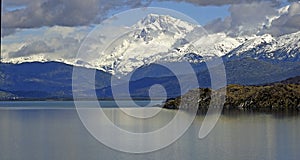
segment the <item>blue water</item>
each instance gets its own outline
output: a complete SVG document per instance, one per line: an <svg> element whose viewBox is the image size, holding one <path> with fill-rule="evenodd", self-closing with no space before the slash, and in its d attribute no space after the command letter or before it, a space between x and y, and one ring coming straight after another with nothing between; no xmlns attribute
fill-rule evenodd
<svg viewBox="0 0 300 160"><path fill-rule="evenodd" d="M72 101L0 101L0 106L2 109L5 108L16 109L20 108L29 109L70 109L75 108L74 102ZM160 104L162 104L162 100L155 100L151 102L147 100L138 100L134 101L136 105L142 106L146 106L147 105L152 106ZM113 101L107 100L101 100L100 102L99 100L99 105L104 108L116 108L117 104ZM122 107L131 107L130 104L131 101L125 100L119 100L122 104L121 108ZM96 106L91 106L92 102L90 101L84 101L84 102L87 106L94 107L98 107Z"/></svg>
<svg viewBox="0 0 300 160"><path fill-rule="evenodd" d="M222 115L213 131L204 139L198 139L198 133L204 116L198 116L183 137L171 145L161 150L145 154L135 154L123 153L109 148L99 142L89 134L81 122L74 107L71 102L20 102L16 103L8 102L1 102L1 106L6 108L0 108L0 159L3 160L103 160L298 160L300 156L300 115L253 113L229 113ZM165 125L166 121L170 120L177 111L163 110L161 115L157 119L151 123L142 123L139 121L132 121L132 117L128 117L119 110L114 108L106 108L107 112L116 115L120 119L114 122L121 127L128 129L137 130L144 129L149 130L156 127ZM19 109L8 109L9 106L19 107ZM158 140L163 137L158 137ZM36 107L40 109L33 109Z"/></svg>

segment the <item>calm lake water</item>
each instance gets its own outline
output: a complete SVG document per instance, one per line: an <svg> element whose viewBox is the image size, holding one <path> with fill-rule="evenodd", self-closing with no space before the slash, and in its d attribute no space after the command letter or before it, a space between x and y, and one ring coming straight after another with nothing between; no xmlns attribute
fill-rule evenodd
<svg viewBox="0 0 300 160"><path fill-rule="evenodd" d="M108 160L298 160L300 157L300 115L253 113L227 113L221 116L216 126L208 136L204 139L198 139L198 133L204 116L197 116L193 123L186 133L177 141L168 147L161 150L145 154L132 154L119 152L109 148L97 141L84 127L79 118L72 102L0 102L0 159L3 160ZM176 111L164 110L153 119L148 122L134 120L116 108L106 108L105 112L119 127L136 132L142 132L154 130L163 126L176 114ZM110 103L106 102L108 107Z"/></svg>

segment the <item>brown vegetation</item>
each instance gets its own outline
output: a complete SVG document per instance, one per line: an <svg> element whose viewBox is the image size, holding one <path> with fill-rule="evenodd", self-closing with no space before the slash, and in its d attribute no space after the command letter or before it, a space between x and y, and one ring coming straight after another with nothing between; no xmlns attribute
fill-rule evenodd
<svg viewBox="0 0 300 160"><path fill-rule="evenodd" d="M226 89L226 94L225 99L224 109L237 109L258 110L262 109L279 110L300 110L300 84L288 84L279 83L263 86L252 86L232 85L228 85ZM167 100L163 107L170 109L178 109L181 101L184 99L185 100L181 107L185 109L192 109L188 107L193 103L199 103L199 110L208 108L211 100L211 89L205 88L205 89L201 88L190 91L183 96L172 99ZM193 100L187 102L186 98L193 99ZM215 92L218 93L218 91Z"/></svg>

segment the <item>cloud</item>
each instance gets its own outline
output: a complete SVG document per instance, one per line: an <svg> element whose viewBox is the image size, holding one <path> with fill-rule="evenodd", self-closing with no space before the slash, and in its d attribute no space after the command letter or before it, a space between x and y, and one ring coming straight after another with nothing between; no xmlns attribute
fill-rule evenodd
<svg viewBox="0 0 300 160"><path fill-rule="evenodd" d="M244 25L255 25L258 23L266 21L266 16L275 15L276 13L276 11L274 7L274 4L270 3L262 2L264 3L256 3L246 4L232 5L229 9L231 16L232 21L231 22L231 26L234 27Z"/></svg>
<svg viewBox="0 0 300 160"><path fill-rule="evenodd" d="M278 36L295 32L300 31L300 2L297 2L293 3L289 6L288 11L277 18L273 20L270 27L266 28L261 32L265 33L268 33L273 35Z"/></svg>
<svg viewBox="0 0 300 160"><path fill-rule="evenodd" d="M61 58L70 59L75 58L79 47L81 43L91 28L89 27L70 27L55 26L51 27L46 27L36 30L34 30L19 32L14 35L7 36L1 45L1 53L3 59L8 60L12 58L22 57L26 57L38 54L41 55L47 59L55 60ZM20 36L22 38L20 41Z"/></svg>
<svg viewBox="0 0 300 160"><path fill-rule="evenodd" d="M9 57L11 58L27 56L36 54L43 53L53 52L53 48L52 50L51 47L49 47L46 43L41 41L36 41L38 42L34 42L28 45L23 46L22 48L15 52L13 52L9 53Z"/></svg>
<svg viewBox="0 0 300 160"><path fill-rule="evenodd" d="M231 26L231 19L230 17L226 17L223 21L221 18L218 18L210 22L206 25L203 27L210 33L215 33L224 32L228 31Z"/></svg>
<svg viewBox="0 0 300 160"><path fill-rule="evenodd" d="M277 10L275 8L274 4L269 2L261 2L259 3L244 4L236 5L232 5L229 10L231 14L231 22L229 30L229 34L234 36L245 35L257 34L263 27L268 21L267 17L274 16L277 14Z"/></svg>
<svg viewBox="0 0 300 160"><path fill-rule="evenodd" d="M35 0L34 3L27 0L21 0L17 1L5 0L4 2L4 6L17 5L25 5L25 7L17 9L11 11L7 11L1 14L2 23L1 26L3 28L34 28L46 26L52 26L56 25L65 26L77 26L88 25L96 21L100 21L104 19L111 10L127 6L134 7L143 5L142 1L133 0L125 1L118 1L96 0L39 0Z"/></svg>
<svg viewBox="0 0 300 160"><path fill-rule="evenodd" d="M82 25L90 23L96 15L100 7L96 0L84 0L86 1L78 0L50 0L45 2L41 1L35 3L31 3L26 7L22 9L19 9L4 13L2 17L2 27L7 28L33 28L37 27L58 25L67 26L71 26Z"/></svg>
<svg viewBox="0 0 300 160"><path fill-rule="evenodd" d="M12 7L17 6L26 6L26 5L39 2L41 0L3 0L2 3L4 6Z"/></svg>
<svg viewBox="0 0 300 160"><path fill-rule="evenodd" d="M230 16L225 18L224 20L220 18L212 21L205 26L204 26L210 33L224 32L231 36L236 36L258 34L263 34L267 33L275 36L279 36L285 34L296 32L300 30L300 3L298 2L292 3L288 8L287 12L280 13L278 9L276 4L269 2L261 2L259 3L241 4L237 4L233 5L229 8Z"/></svg>
<svg viewBox="0 0 300 160"><path fill-rule="evenodd" d="M227 5L236 4L244 4L263 2L267 2L278 3L279 0L176 0L174 1L181 2L185 2L194 4L202 6L214 5L217 6ZM161 0L159 1L163 1L165 0Z"/></svg>
<svg viewBox="0 0 300 160"><path fill-rule="evenodd" d="M16 29L12 28L1 28L1 37L2 37L12 34L16 32Z"/></svg>
<svg viewBox="0 0 300 160"><path fill-rule="evenodd" d="M3 0L4 11L1 15L2 22L0 27L4 30L11 30L18 28L36 28L46 26L53 26L57 25L62 26L76 26L89 25L94 23L98 23L105 19L109 12L116 9L127 8L133 8L147 6L153 1L170 1L168 0L101 0ZM210 5L218 5L235 4L257 2L264 1L268 1L275 2L278 0L171 0L177 2L183 2L190 3L203 6ZM9 7L15 7L18 9L12 10L8 10Z"/></svg>
<svg viewBox="0 0 300 160"><path fill-rule="evenodd" d="M153 1L169 1L190 3L201 6L212 5L231 5L229 11L231 15L223 19L217 19L204 26L211 32L225 32L232 36L269 33L275 35L280 35L294 32L299 30L299 15L297 14L299 10L299 2L292 3L288 14L282 15L270 24L268 17L276 16L277 13L276 8L281 1L279 0L126 0L111 1L103 0L4 0L3 2L4 10L1 15L1 37L7 36L25 28L38 28L46 26L65 26L69 27L86 26L99 23L107 17L111 10L126 8L134 8L143 6L147 6ZM9 10L8 7L15 7L15 10Z"/></svg>

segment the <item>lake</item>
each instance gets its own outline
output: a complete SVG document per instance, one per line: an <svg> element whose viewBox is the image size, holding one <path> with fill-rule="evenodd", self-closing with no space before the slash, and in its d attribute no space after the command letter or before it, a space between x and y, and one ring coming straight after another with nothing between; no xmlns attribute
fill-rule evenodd
<svg viewBox="0 0 300 160"><path fill-rule="evenodd" d="M72 102L57 102L0 102L0 160L80 160L84 159L89 160L195 160L298 160L300 157L300 116L296 114L277 113L275 114L268 113L232 112L224 113L211 133L205 139L199 139L198 134L204 115L197 116L192 124L187 131L180 139L164 149L144 154L133 154L120 152L112 149L97 141L86 129L80 120ZM117 108L111 108L111 102L106 102L105 112L116 125L127 130L138 132L145 132L154 130L163 126L176 114L176 111L163 109L156 118L149 121L137 121L127 116ZM139 104L148 104L144 100ZM158 137L158 139L165 137Z"/></svg>

